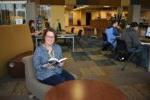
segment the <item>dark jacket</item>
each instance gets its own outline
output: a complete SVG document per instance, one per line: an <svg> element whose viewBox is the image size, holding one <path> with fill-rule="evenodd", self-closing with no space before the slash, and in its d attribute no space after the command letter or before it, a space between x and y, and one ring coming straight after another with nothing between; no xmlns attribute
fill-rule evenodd
<svg viewBox="0 0 150 100"><path fill-rule="evenodd" d="M132 28L127 28L129 29L124 30L121 35L121 39L125 41L126 44L128 49L131 48L138 48L141 44L139 38L139 33L137 32Z"/></svg>

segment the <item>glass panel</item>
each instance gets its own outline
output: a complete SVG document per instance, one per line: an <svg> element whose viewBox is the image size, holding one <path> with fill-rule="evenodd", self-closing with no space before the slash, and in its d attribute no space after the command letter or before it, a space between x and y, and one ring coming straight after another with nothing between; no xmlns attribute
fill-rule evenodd
<svg viewBox="0 0 150 100"><path fill-rule="evenodd" d="M25 22L26 18L26 12L25 5L27 4L23 4L9 3L1 3L0 6L0 25L4 25L15 24L23 24Z"/></svg>

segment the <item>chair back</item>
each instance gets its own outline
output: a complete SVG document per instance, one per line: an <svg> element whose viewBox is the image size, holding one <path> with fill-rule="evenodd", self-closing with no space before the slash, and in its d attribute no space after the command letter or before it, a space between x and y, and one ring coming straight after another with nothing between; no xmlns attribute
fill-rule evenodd
<svg viewBox="0 0 150 100"><path fill-rule="evenodd" d="M107 36L105 32L102 32L102 37L103 41L107 41Z"/></svg>
<svg viewBox="0 0 150 100"><path fill-rule="evenodd" d="M117 39L117 45L115 49L117 51L127 51L127 46L125 41L120 39Z"/></svg>
<svg viewBox="0 0 150 100"><path fill-rule="evenodd" d="M23 61L25 63L25 78L27 83L28 82L33 79L35 80L37 78L35 77L35 69L32 67L32 55L31 56L28 56L23 58ZM27 84L28 84L28 83Z"/></svg>
<svg viewBox="0 0 150 100"><path fill-rule="evenodd" d="M112 44L108 42L106 33L104 32L102 32L102 36L103 44L103 50L108 50L113 51L114 49L113 45Z"/></svg>
<svg viewBox="0 0 150 100"><path fill-rule="evenodd" d="M45 96L49 89L50 90L52 87L53 89L53 86L44 84L40 82L36 79L35 72L35 70L32 65L32 58L34 57L30 56L26 56L28 57L25 57L22 59L25 65L25 76L26 86L29 92L33 94L35 96L40 100L44 100L45 98Z"/></svg>
<svg viewBox="0 0 150 100"><path fill-rule="evenodd" d="M127 46L125 41L120 39L117 39L117 45L115 49L115 58L120 61L124 61L128 59L129 55L129 53L127 49Z"/></svg>

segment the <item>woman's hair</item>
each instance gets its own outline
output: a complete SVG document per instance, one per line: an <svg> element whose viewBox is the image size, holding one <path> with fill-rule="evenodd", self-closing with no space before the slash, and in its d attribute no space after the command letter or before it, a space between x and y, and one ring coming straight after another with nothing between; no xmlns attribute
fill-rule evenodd
<svg viewBox="0 0 150 100"><path fill-rule="evenodd" d="M50 28L51 29L47 29L44 33L42 39L44 44L45 40L45 38L48 32L52 32L54 35L55 41L55 43L57 39L57 35L54 29Z"/></svg>

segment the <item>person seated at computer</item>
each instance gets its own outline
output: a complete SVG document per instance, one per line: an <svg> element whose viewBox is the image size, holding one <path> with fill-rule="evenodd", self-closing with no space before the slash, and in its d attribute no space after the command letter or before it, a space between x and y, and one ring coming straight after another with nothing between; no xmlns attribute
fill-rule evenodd
<svg viewBox="0 0 150 100"><path fill-rule="evenodd" d="M129 25L131 26L125 30L124 31L121 35L121 40L124 40L126 44L128 52L134 53L132 52L136 53L136 56L140 59L142 59L136 62L138 65L138 62L141 62L143 58L142 56L142 52L143 48L140 41L139 36L139 28L137 22L133 22Z"/></svg>
<svg viewBox="0 0 150 100"><path fill-rule="evenodd" d="M137 49L141 47L141 43L139 37L139 31L138 24L136 22L132 22L130 25L130 27L125 30L124 31L121 36L121 39L125 41L127 46L128 51L135 51L133 50Z"/></svg>
<svg viewBox="0 0 150 100"><path fill-rule="evenodd" d="M114 20L111 22L111 27L110 25L107 29L106 27L105 33L107 37L107 42L109 42L112 46L113 49L115 49L117 42L116 44L117 41L116 40L118 35L119 35L117 27L118 27L118 21Z"/></svg>
<svg viewBox="0 0 150 100"><path fill-rule="evenodd" d="M49 59L51 58L55 58L60 59L62 58L62 51L61 47L57 44L55 44L56 36L55 32L52 30L47 30L43 35L43 44L42 44L36 48L36 49L33 56L33 67L35 68L36 72L36 76L39 81L46 84L51 85L56 85L65 81L72 80L76 79L70 74L70 73L63 69L63 67L64 63L62 62L58 63L60 64L53 65L49 63Z"/></svg>

